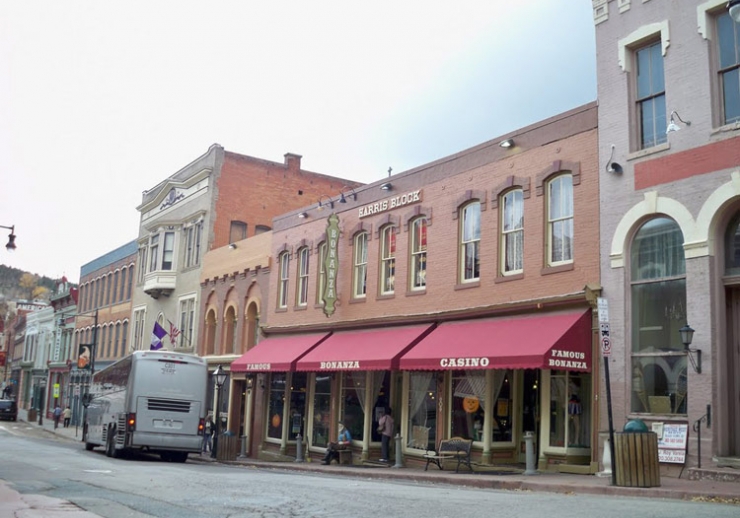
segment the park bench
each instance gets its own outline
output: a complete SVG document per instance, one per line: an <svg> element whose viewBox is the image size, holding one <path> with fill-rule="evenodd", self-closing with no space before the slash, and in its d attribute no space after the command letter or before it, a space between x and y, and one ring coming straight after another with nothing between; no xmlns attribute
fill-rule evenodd
<svg viewBox="0 0 740 518"><path fill-rule="evenodd" d="M448 460L457 460L456 473L457 473L461 464L466 465L472 472L471 457L471 452L472 440L459 437L453 437L449 439L441 440L437 452L428 452L423 456L426 461L425 470L426 471L430 463L436 464L441 471L443 468L443 463Z"/></svg>

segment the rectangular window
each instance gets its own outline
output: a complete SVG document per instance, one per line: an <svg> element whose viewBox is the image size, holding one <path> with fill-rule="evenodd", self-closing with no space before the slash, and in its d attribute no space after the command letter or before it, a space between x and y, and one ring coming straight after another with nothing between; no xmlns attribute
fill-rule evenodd
<svg viewBox="0 0 740 518"><path fill-rule="evenodd" d="M395 264L396 242L396 228L390 224L382 230L381 243L381 282L380 293L384 295L393 294L395 285Z"/></svg>
<svg viewBox="0 0 740 518"><path fill-rule="evenodd" d="M202 222L198 222L186 227L184 231L185 251L184 263L186 268L199 265L200 256L200 243L202 231Z"/></svg>
<svg viewBox="0 0 740 518"><path fill-rule="evenodd" d="M309 251L308 247L304 247L299 250L298 257L298 274L297 297L297 304L300 306L306 306L308 298L308 286L309 264Z"/></svg>
<svg viewBox="0 0 740 518"><path fill-rule="evenodd" d="M246 239L247 235L247 223L235 220L230 222L230 232L229 243L234 243L241 240Z"/></svg>
<svg viewBox="0 0 740 518"><path fill-rule="evenodd" d="M355 237L354 248L353 298L364 298L366 295L367 269L368 236L367 232L362 232Z"/></svg>
<svg viewBox="0 0 740 518"><path fill-rule="evenodd" d="M480 243L480 203L476 201L465 206L462 211L460 234L460 266L461 270L460 274L462 282L478 281L480 277L480 261L479 257Z"/></svg>
<svg viewBox="0 0 740 518"><path fill-rule="evenodd" d="M288 252L283 252L280 256L279 262L280 266L280 274L278 290L278 308L286 308L287 306L289 271L289 261L290 257Z"/></svg>
<svg viewBox="0 0 740 518"><path fill-rule="evenodd" d="M636 91L637 113L639 124L641 149L648 148L666 142L667 138L666 131L667 124L666 117L665 94L663 59L661 42L659 41L635 51L636 65Z"/></svg>
<svg viewBox="0 0 740 518"><path fill-rule="evenodd" d="M180 335L178 338L179 347L192 347L193 343L193 337L195 317L195 306L196 300L193 296L193 298L184 299L180 300L179 307L179 315Z"/></svg>
<svg viewBox="0 0 740 518"><path fill-rule="evenodd" d="M317 304L322 305L324 304L323 298L326 285L326 274L324 262L325 262L327 251L327 242L322 242L318 248L318 267L317 290Z"/></svg>
<svg viewBox="0 0 740 518"><path fill-rule="evenodd" d="M144 283L145 274L147 270L147 263L148 251L146 246L139 247L138 261L137 266L138 270L137 283L140 284Z"/></svg>
<svg viewBox="0 0 740 518"><path fill-rule="evenodd" d="M269 397L266 422L267 430L267 437L274 439L281 439L283 427L287 373L281 372L272 372L269 390Z"/></svg>
<svg viewBox="0 0 740 518"><path fill-rule="evenodd" d="M121 346L122 356L124 356L129 353L128 352L127 345L128 325L128 321L125 321L123 324L121 342Z"/></svg>
<svg viewBox="0 0 740 518"><path fill-rule="evenodd" d="M724 12L717 18L718 49L719 67L718 72L722 103L722 119L724 125L740 121L740 24L734 22L728 13Z"/></svg>
<svg viewBox="0 0 740 518"><path fill-rule="evenodd" d="M414 220L411 225L411 262L410 287L412 291L425 289L426 285L427 245L427 223L426 218L421 217Z"/></svg>
<svg viewBox="0 0 740 518"><path fill-rule="evenodd" d="M157 270L159 263L159 234L151 236L149 248L150 252L149 267L149 271L152 272Z"/></svg>
<svg viewBox="0 0 740 518"><path fill-rule="evenodd" d="M340 421L344 422L354 441L362 441L364 437L365 407L366 403L367 375L372 373L361 371L352 371L348 372L340 372L341 380L341 409L340 407L341 417Z"/></svg>
<svg viewBox="0 0 740 518"><path fill-rule="evenodd" d="M548 245L549 249L548 264L552 266L573 261L573 204L572 177L568 175L561 175L549 182L548 187Z"/></svg>
<svg viewBox="0 0 740 518"><path fill-rule="evenodd" d="M147 309L143 308L134 311L133 316L134 325L133 344L133 350L142 350L144 343L144 330L146 310Z"/></svg>
<svg viewBox="0 0 740 518"><path fill-rule="evenodd" d="M175 236L174 232L166 232L164 235L164 242L162 258L162 265L161 269L167 271L172 270L173 265L174 247L174 240Z"/></svg>
<svg viewBox="0 0 740 518"><path fill-rule="evenodd" d="M517 189L507 193L503 196L502 205L501 265L503 264L502 275L521 273L523 270L523 193L521 189Z"/></svg>
<svg viewBox="0 0 740 518"><path fill-rule="evenodd" d="M119 292L119 272L118 270L114 272L113 278L113 282L111 292L111 302L115 304L118 302Z"/></svg>
<svg viewBox="0 0 740 518"><path fill-rule="evenodd" d="M330 435L332 429L331 408L331 385L332 380L331 373L316 373L314 384L313 399L313 410L314 416L311 435L311 446L318 447L328 447Z"/></svg>

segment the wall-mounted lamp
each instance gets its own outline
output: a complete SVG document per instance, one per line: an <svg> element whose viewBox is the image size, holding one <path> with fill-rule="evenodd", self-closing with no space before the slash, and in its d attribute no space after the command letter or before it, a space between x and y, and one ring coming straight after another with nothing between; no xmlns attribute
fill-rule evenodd
<svg viewBox="0 0 740 518"><path fill-rule="evenodd" d="M305 212L301 212L298 214L298 218L303 219L307 218L308 216L309 215Z"/></svg>
<svg viewBox="0 0 740 518"><path fill-rule="evenodd" d="M327 206L331 209L335 208L334 207L334 203L330 197L326 195L321 195L318 201L318 205L317 209L322 211L325 206ZM322 201L325 197L328 201L326 202L322 202Z"/></svg>
<svg viewBox="0 0 740 518"><path fill-rule="evenodd" d="M381 190L388 191L392 190L393 187L391 183L390 182L386 182L382 184L381 183L380 188Z"/></svg>
<svg viewBox="0 0 740 518"><path fill-rule="evenodd" d="M499 145L502 148L507 149L513 147L515 143L514 144L514 139L510 138L502 141Z"/></svg>
<svg viewBox="0 0 740 518"><path fill-rule="evenodd" d="M740 23L740 0L729 0L726 6L731 17L736 23Z"/></svg>
<svg viewBox="0 0 740 518"><path fill-rule="evenodd" d="M702 359L702 351L698 349L691 349L690 346L692 342L694 330L688 323L679 330L679 332L685 351L696 373L701 373ZM696 361L694 358L694 353L696 356Z"/></svg>
<svg viewBox="0 0 740 518"><path fill-rule="evenodd" d="M16 247L15 240L16 236L14 233L14 225L10 226L6 226L0 225L0 228L2 228L10 230L9 239L7 244L6 245L6 251L11 252L15 251Z"/></svg>
<svg viewBox="0 0 740 518"><path fill-rule="evenodd" d="M352 189L347 195L347 197L351 197L353 201L356 201L357 197L356 193ZM347 202L344 193L339 193L341 194L339 202L343 204Z"/></svg>
<svg viewBox="0 0 740 518"><path fill-rule="evenodd" d="M678 131L682 128L676 123L676 119L682 123L687 126L691 125L691 121L684 121L674 109L670 115L669 123L666 130L666 134L673 132Z"/></svg>
<svg viewBox="0 0 740 518"><path fill-rule="evenodd" d="M236 243L230 243L228 246L229 249L233 250L237 248L237 247Z"/></svg>
<svg viewBox="0 0 740 518"><path fill-rule="evenodd" d="M606 171L609 173L614 173L621 174L623 171L622 167L619 163L612 161L615 149L615 145L613 143L611 146L611 153L608 161L606 167Z"/></svg>

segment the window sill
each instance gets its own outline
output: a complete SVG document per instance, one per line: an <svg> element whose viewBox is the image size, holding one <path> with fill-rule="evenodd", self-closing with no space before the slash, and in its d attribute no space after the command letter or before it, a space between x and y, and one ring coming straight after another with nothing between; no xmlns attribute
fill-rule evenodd
<svg viewBox="0 0 740 518"><path fill-rule="evenodd" d="M626 160L630 161L654 154L660 153L666 151L670 149L670 143L666 142L649 148L644 149L628 154Z"/></svg>
<svg viewBox="0 0 740 518"><path fill-rule="evenodd" d="M477 288L481 286L480 280L476 280L476 281L461 283L456 284L454 288L455 291L468 289L473 288Z"/></svg>
<svg viewBox="0 0 740 518"><path fill-rule="evenodd" d="M317 303L313 305L314 309L322 309L324 308L324 304L322 303Z"/></svg>
<svg viewBox="0 0 740 518"><path fill-rule="evenodd" d="M351 298L349 302L349 304L365 303L367 299L366 297L359 297L357 298Z"/></svg>
<svg viewBox="0 0 740 518"><path fill-rule="evenodd" d="M729 137L728 133L740 132L740 121L728 124L715 128L710 132L710 136L714 137L717 136L727 136Z"/></svg>
<svg viewBox="0 0 740 518"><path fill-rule="evenodd" d="M297 305L293 307L293 311L303 311L307 310L307 305Z"/></svg>
<svg viewBox="0 0 740 518"><path fill-rule="evenodd" d="M279 307L275 309L275 313L287 313L288 309L287 307Z"/></svg>
<svg viewBox="0 0 740 518"><path fill-rule="evenodd" d="M407 297L412 296L416 296L425 295L426 293L426 288L422 288L424 289L408 290L406 291L406 295Z"/></svg>
<svg viewBox="0 0 740 518"><path fill-rule="evenodd" d="M388 293L384 294L381 294L376 297L376 300L383 300L394 299L395 297L395 293Z"/></svg>
<svg viewBox="0 0 740 518"><path fill-rule="evenodd" d="M574 263L573 262L569 263L555 266L546 267L541 269L540 274L541 276L547 275L570 271L574 270Z"/></svg>
<svg viewBox="0 0 740 518"><path fill-rule="evenodd" d="M523 273L520 273L516 274L503 276L499 276L494 279L494 283L496 284L520 280L524 278L524 274Z"/></svg>

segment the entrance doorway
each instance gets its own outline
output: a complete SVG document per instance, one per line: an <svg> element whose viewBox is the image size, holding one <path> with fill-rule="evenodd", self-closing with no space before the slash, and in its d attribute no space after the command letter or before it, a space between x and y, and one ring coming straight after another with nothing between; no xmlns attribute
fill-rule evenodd
<svg viewBox="0 0 740 518"><path fill-rule="evenodd" d="M726 311L727 335L726 358L718 362L719 366L724 364L726 370L724 374L727 381L727 392L729 396L728 400L726 425L727 441L727 450L726 455L732 457L740 457L740 286L727 286L726 291Z"/></svg>
<svg viewBox="0 0 740 518"><path fill-rule="evenodd" d="M540 384L540 371L536 369L526 369L523 373L523 389L521 423L522 421L522 433L521 444L524 444L524 435L528 432L534 433L535 459L538 458L539 448ZM520 453L520 462L526 462L526 453L523 448Z"/></svg>

